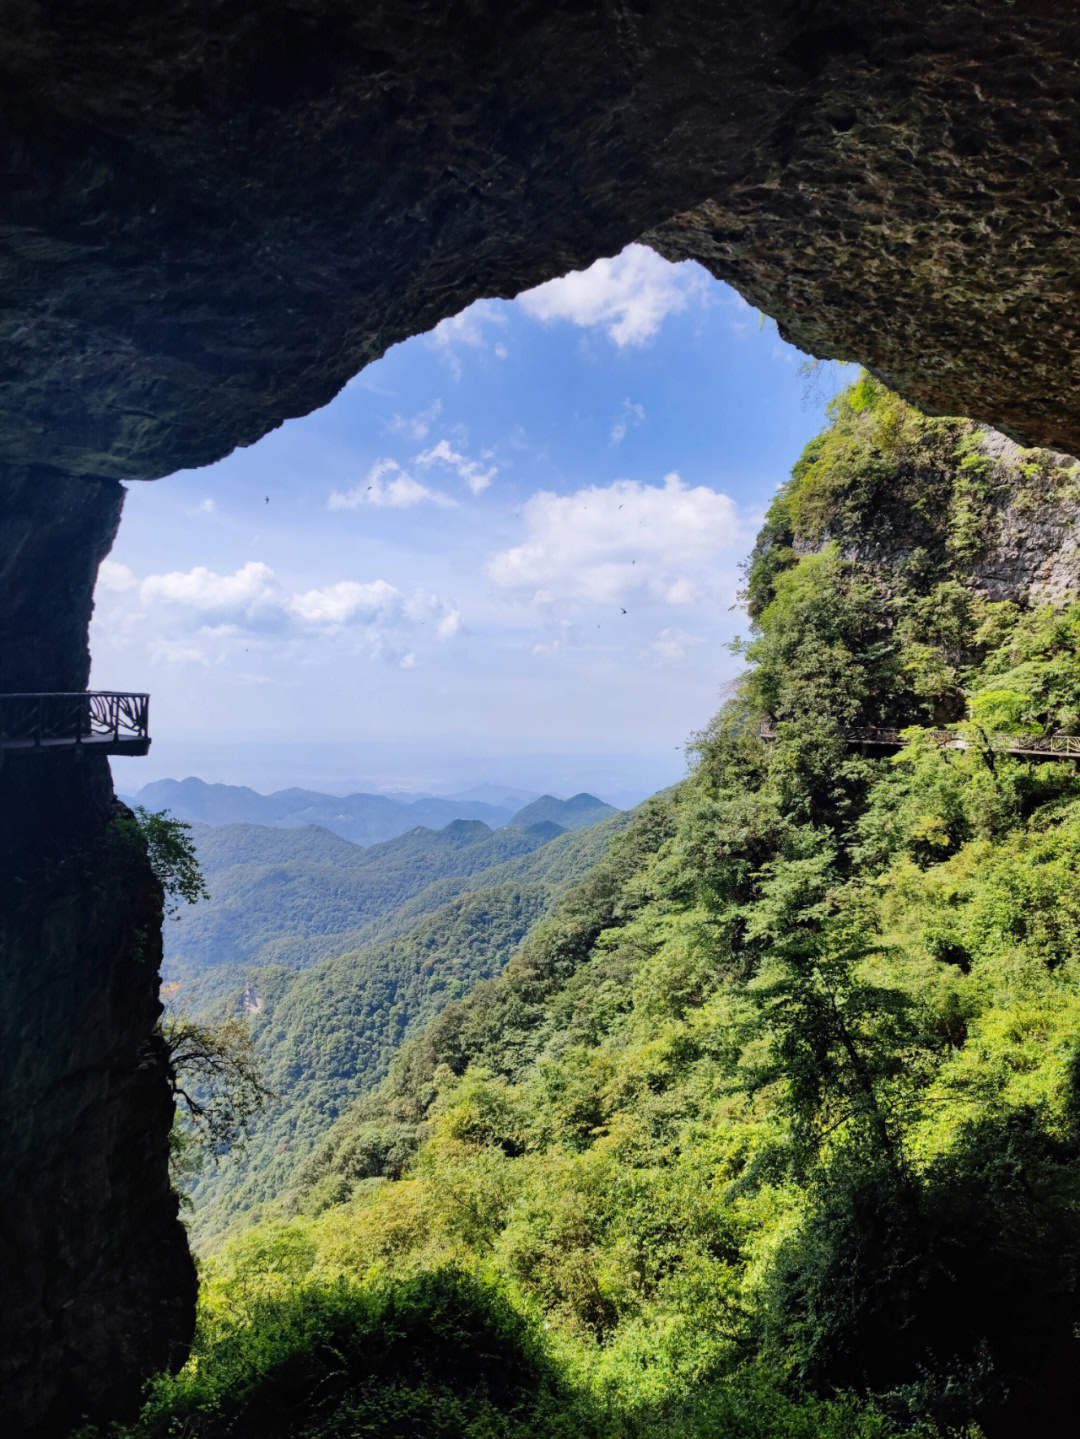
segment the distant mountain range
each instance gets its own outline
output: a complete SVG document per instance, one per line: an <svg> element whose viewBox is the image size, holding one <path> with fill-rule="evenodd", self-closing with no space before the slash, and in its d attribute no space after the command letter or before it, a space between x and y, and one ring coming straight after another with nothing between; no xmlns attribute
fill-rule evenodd
<svg viewBox="0 0 1080 1439"><path fill-rule="evenodd" d="M459 892L467 878L542 848L565 832L550 820L523 827L505 826L496 831L477 820L455 820L437 832L422 826L370 847L358 846L317 826L194 825L193 839L211 898L193 907L183 907L176 921L164 927L166 977L232 964L275 963L301 968L328 953L340 953L359 942L358 931L434 887L433 906Z"/></svg>
<svg viewBox="0 0 1080 1439"><path fill-rule="evenodd" d="M565 801L549 795L544 795L527 804L516 813L510 822L515 827L527 828L539 824L556 824L563 830L572 830L589 827L615 814L616 809L590 794L582 792Z"/></svg>
<svg viewBox="0 0 1080 1439"><path fill-rule="evenodd" d="M167 810L184 821L213 825L254 824L278 829L317 825L357 845L371 845L391 840L419 827L438 830L458 820L480 821L490 829L523 828L546 822L567 831L588 826L618 812L594 796L582 793L565 802L548 795L538 797L496 785L479 785L462 795L449 798L424 796L407 799L380 794L358 793L342 797L293 787L266 796L244 786L213 784L191 777L180 781L165 778L142 787L129 801L152 811Z"/></svg>

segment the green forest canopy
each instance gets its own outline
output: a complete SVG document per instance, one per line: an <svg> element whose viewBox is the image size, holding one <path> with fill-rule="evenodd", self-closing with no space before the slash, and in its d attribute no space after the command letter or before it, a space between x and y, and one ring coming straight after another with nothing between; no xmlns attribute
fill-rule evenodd
<svg viewBox="0 0 1080 1439"><path fill-rule="evenodd" d="M533 931L500 975L482 981L401 1046L383 1083L341 1116L296 1178L277 1218L239 1239L206 1266L196 1358L179 1377L158 1382L137 1434L298 1434L889 1436L984 1430L987 1436L1071 1434L1080 1396L1080 777L1072 765L993 756L977 743L979 715L1034 730L1075 730L1080 716L1080 610L988 597L969 579L994 540L995 515L1020 495L1034 511L1076 499L1076 467L1038 451L996 456L969 421L925 419L866 377L835 401L830 429L810 446L772 505L746 575L752 626L742 687L695 743L696 767L686 783L646 804L587 877ZM911 743L893 759L871 758L843 740L852 724L907 726ZM944 752L919 733L942 722L971 727L967 752ZM765 715L777 721L774 744L758 736Z"/></svg>

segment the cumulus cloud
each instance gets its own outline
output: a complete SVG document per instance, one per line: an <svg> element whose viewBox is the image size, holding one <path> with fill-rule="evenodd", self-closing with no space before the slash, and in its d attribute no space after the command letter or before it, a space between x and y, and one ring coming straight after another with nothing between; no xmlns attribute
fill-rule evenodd
<svg viewBox="0 0 1080 1439"><path fill-rule="evenodd" d="M655 659L664 662L675 663L684 660L693 649L703 644L703 639L676 627L666 627L660 631L656 638L650 643L649 649Z"/></svg>
<svg viewBox="0 0 1080 1439"><path fill-rule="evenodd" d="M455 502L450 496L426 486L415 479L393 459L381 459L372 466L364 480L349 491L332 491L327 506L332 510L353 510L365 504L393 508L406 508L427 501L443 507L452 506Z"/></svg>
<svg viewBox="0 0 1080 1439"><path fill-rule="evenodd" d="M706 275L692 262L670 263L645 246L631 245L613 258L599 260L588 268L545 283L519 296L516 302L530 315L546 323L566 321L583 328L602 327L617 346L642 346L655 337L669 315L683 313L693 301L703 302L708 293Z"/></svg>
<svg viewBox="0 0 1080 1439"><path fill-rule="evenodd" d="M353 632L353 652L395 664L414 649L425 628L435 642L451 641L464 625L461 611L444 597L419 587L407 593L385 580L343 580L289 594L271 568L262 562L250 561L232 574L221 575L203 567L131 581L146 612L128 616L136 629L148 620L154 629L148 648L155 663L225 663L252 644L264 649L310 642L316 637L330 641L343 632ZM124 616L109 613L107 630L121 632Z"/></svg>
<svg viewBox="0 0 1080 1439"><path fill-rule="evenodd" d="M558 652L565 642L572 642L577 638L578 626L573 620L563 619L549 639L537 641L533 644L531 652L534 656L549 658L553 656ZM551 603L551 596L546 599Z"/></svg>
<svg viewBox="0 0 1080 1439"><path fill-rule="evenodd" d="M493 451L481 451L481 461L469 460L466 456L453 448L447 439L442 439L434 446L416 456L416 463L426 468L437 464L453 470L474 495L478 495L489 486L498 472L498 466L488 463L486 468L484 462L493 459Z"/></svg>
<svg viewBox="0 0 1080 1439"><path fill-rule="evenodd" d="M448 600L419 587L407 595L384 580L365 582L341 581L294 596L289 605L291 613L306 624L332 631L346 625L368 626L370 641L377 633L384 639L388 631L412 631L431 622L439 639L451 639L462 627L462 614Z"/></svg>
<svg viewBox="0 0 1080 1439"><path fill-rule="evenodd" d="M563 497L544 490L533 495L523 509L527 535L521 544L492 555L487 574L500 586L533 589L536 602L548 604L567 599L616 603L643 591L650 599L669 605L688 605L708 594L734 590L734 561L748 541L733 499L706 486L689 487L673 472L658 487L624 479L606 487L589 487Z"/></svg>
<svg viewBox="0 0 1080 1439"><path fill-rule="evenodd" d="M630 428L639 426L645 420L645 412L643 406L625 399L620 416L613 426L610 432L610 439L613 444L621 443Z"/></svg>
<svg viewBox="0 0 1080 1439"><path fill-rule="evenodd" d="M189 571L148 576L141 584L140 595L144 607L160 601L191 608L207 616L215 616L219 623L242 621L248 624L266 624L275 622L282 615L282 599L279 585L271 568L262 562L250 561L232 574L220 575L200 565Z"/></svg>
<svg viewBox="0 0 1080 1439"><path fill-rule="evenodd" d="M184 640L159 639L153 642L150 649L150 659L152 664L173 664L194 663L204 666L208 665L208 658L202 649Z"/></svg>
<svg viewBox="0 0 1080 1439"><path fill-rule="evenodd" d="M356 619L367 620L390 617L400 606L400 592L393 586L382 580L366 583L343 581L295 595L289 605L290 611L308 624L340 626Z"/></svg>
<svg viewBox="0 0 1080 1439"><path fill-rule="evenodd" d="M97 580L97 587L100 591L107 592L121 593L133 590L138 582L132 570L127 566L105 558L100 564Z"/></svg>

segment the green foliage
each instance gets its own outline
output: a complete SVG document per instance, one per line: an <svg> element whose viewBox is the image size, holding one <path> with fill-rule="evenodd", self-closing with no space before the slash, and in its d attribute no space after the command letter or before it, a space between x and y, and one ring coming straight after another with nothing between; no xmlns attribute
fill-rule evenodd
<svg viewBox="0 0 1080 1439"><path fill-rule="evenodd" d="M131 1439L154 1439L181 1432L193 1439L222 1439L228 1435L257 1434L263 1439L335 1439L360 1435L398 1439L406 1434L466 1439L513 1439L542 1435L565 1436L597 1432L588 1412L571 1401L532 1329L489 1287L451 1269L402 1283L361 1288L341 1283L305 1283L278 1294L255 1295L243 1308L243 1323L238 1323L235 1303L215 1312L213 1291L206 1304L195 1361L176 1379L161 1379Z"/></svg>
<svg viewBox="0 0 1080 1439"><path fill-rule="evenodd" d="M198 856L191 835L192 826L169 815L167 811L150 812L141 806L135 806L133 810L123 810L113 822L114 830L123 842L143 852L163 889L166 916L175 919L179 917L181 903L192 905L209 898Z"/></svg>
<svg viewBox="0 0 1080 1439"><path fill-rule="evenodd" d="M263 1081L247 1025L232 1017L213 1024L199 1024L185 1014L165 1014L159 1028L169 1066L170 1082L174 1098L181 1101L181 1137L174 1136L174 1153L181 1157L184 1173L197 1173L197 1157L207 1153L215 1158L228 1149L246 1141L268 1101L276 1097Z"/></svg>
<svg viewBox="0 0 1080 1439"><path fill-rule="evenodd" d="M1024 492L1038 505L1064 481L1052 456L1004 461L965 420L927 421L866 377L837 401L829 431L811 445L771 509L746 575L753 623L742 690L693 743L694 774L641 808L602 859L531 928L514 954L402 1040L381 1083L341 1112L294 1178L287 1221L261 1227L223 1250L209 1266L196 1360L155 1392L142 1433L258 1432L262 1415L283 1413L279 1433L339 1434L330 1404L360 1433L360 1393L374 1433L399 1433L770 1436L1028 1435L1066 1439L1080 1400L1080 777L1072 766L994 755L979 738L986 726L1071 731L1080 703L1080 605L1057 611L986 599L960 566L991 541L999 496ZM850 725L898 725L910 743L892 759L861 752L843 738ZM504 1404L491 1386L501 1363L533 1398ZM461 1296L462 1346L443 1327L450 1284ZM966 750L942 750L928 731L947 723L969 740ZM424 1366L442 1345L458 1360L450 1375ZM310 1395L309 1413L289 1420L285 1392ZM387 1353L370 1315L403 1339Z"/></svg>
<svg viewBox="0 0 1080 1439"><path fill-rule="evenodd" d="M167 979L200 980L201 993L224 992L235 986L239 966L279 964L295 970L360 948L374 939L401 932L457 897L498 883L559 889L584 874L627 820L621 813L593 828L553 837L549 826L491 832L485 825L457 823L439 831L416 830L365 850L313 825L297 829L272 829L254 825L194 826L193 838L200 865L214 888L210 902L183 914L165 936L165 972ZM212 971L224 970L220 983Z"/></svg>
<svg viewBox="0 0 1080 1439"><path fill-rule="evenodd" d="M593 828L566 834L490 869L438 878L392 912L344 935L311 936L328 946L327 957L298 968L283 962L256 967L218 964L201 971L194 960L166 971L182 978L179 994L196 1020L239 1012L242 998L260 1069L273 1095L244 1147L186 1181L194 1203L189 1228L201 1246L238 1222L250 1222L264 1213L348 1102L380 1081L401 1044L480 981L493 977L574 879L589 871L627 820L621 815ZM274 856L296 873L297 906L274 906L274 886L258 887L259 924L293 929L302 920L312 929L321 923L319 886L313 882L307 915L299 899L308 858L323 874L329 865L344 897L353 892L377 899L387 872L392 884L403 851L412 854L418 835L366 852L320 830L281 831L244 826L198 833L201 852L210 859L219 906L231 908L242 926L247 892L230 881L232 869ZM476 863L476 844L425 833L433 874L443 859L464 856ZM282 933L262 950L289 959L294 940ZM414 1146L407 1137L403 1147L391 1141L388 1154L409 1153ZM357 853L369 858L355 870ZM377 860L383 850L387 871ZM326 1195L338 1192L332 1180Z"/></svg>

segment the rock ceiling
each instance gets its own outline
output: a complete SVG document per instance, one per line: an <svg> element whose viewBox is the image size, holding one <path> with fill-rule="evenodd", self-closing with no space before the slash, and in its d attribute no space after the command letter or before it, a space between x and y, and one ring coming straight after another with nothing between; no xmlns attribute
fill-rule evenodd
<svg viewBox="0 0 1080 1439"><path fill-rule="evenodd" d="M175 0L162 6L115 0L6 4L0 72L1 464L84 476L149 478L214 459L326 401L367 361L482 295L508 295L642 238L670 257L693 256L778 320L787 336L814 354L859 359L924 407L980 416L1020 438L1080 452L1080 379L1074 357L1080 320L1080 14L1074 5L1020 0L867 6L751 0L714 4L544 0L296 0Z"/></svg>

